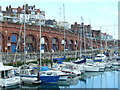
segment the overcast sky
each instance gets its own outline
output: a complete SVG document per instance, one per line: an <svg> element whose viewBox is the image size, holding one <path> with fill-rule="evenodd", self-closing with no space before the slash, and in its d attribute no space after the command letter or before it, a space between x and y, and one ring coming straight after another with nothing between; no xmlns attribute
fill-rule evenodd
<svg viewBox="0 0 120 90"><path fill-rule="evenodd" d="M6 6L10 5L15 8L17 8L19 6L23 7L21 6L25 3L27 3L29 5L35 5L37 9L38 8L39 8L44 11L45 11L46 15L46 19L55 19L57 21L64 20L63 17L63 5L64 3L65 13L65 20L70 23L73 24L75 22L81 23L81 16L82 16L84 20L84 24L90 24L91 22L92 29L100 29L100 26L103 33L107 33L106 32L112 35L116 38L118 37L118 1L120 0L32 0L0 0L0 3L2 7L3 10L4 8L5 10Z"/></svg>

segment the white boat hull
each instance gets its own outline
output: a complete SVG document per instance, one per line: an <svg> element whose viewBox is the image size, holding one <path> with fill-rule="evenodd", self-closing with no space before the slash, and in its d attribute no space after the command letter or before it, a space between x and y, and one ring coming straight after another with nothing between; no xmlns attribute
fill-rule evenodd
<svg viewBox="0 0 120 90"><path fill-rule="evenodd" d="M94 72L99 71L99 67L89 66L84 66L84 70L88 72Z"/></svg>
<svg viewBox="0 0 120 90"><path fill-rule="evenodd" d="M65 76L61 75L59 79L59 81L66 81L68 78L68 76Z"/></svg>
<svg viewBox="0 0 120 90"><path fill-rule="evenodd" d="M111 64L114 66L120 66L120 62L115 62Z"/></svg>
<svg viewBox="0 0 120 90"><path fill-rule="evenodd" d="M40 83L39 80L38 82L36 77L21 77L22 83L23 84L31 84Z"/></svg>
<svg viewBox="0 0 120 90"><path fill-rule="evenodd" d="M16 77L3 79L1 77L0 82L0 86L3 87L8 87L18 85L21 83L20 77L18 76L14 76Z"/></svg>

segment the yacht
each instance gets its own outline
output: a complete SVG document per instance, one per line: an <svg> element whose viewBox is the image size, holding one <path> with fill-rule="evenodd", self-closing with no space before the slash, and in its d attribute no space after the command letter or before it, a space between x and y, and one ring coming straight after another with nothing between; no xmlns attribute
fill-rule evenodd
<svg viewBox="0 0 120 90"><path fill-rule="evenodd" d="M106 54L105 56L103 53L99 53L101 54L97 54L94 60L94 62L99 62L107 60Z"/></svg>
<svg viewBox="0 0 120 90"><path fill-rule="evenodd" d="M14 67L12 66L6 66L2 64L4 63L0 62L0 86L3 87L9 87L17 85L20 85L21 81L19 76L15 76L14 71Z"/></svg>
<svg viewBox="0 0 120 90"><path fill-rule="evenodd" d="M43 83L55 83L59 81L60 76L57 75L52 73L53 74L49 73L45 73L41 71L40 70L38 74L38 69L34 69L28 68L27 69L23 69L23 71L21 68L19 75L21 78L23 85L25 83L26 84L30 84ZM41 80L38 80L39 79Z"/></svg>

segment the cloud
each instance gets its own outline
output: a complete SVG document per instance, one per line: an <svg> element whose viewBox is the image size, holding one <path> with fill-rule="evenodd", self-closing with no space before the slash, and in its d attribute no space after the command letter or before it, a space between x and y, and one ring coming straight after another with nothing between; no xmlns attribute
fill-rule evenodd
<svg viewBox="0 0 120 90"><path fill-rule="evenodd" d="M104 25L105 24L106 25L110 22L107 20L103 19L102 18L99 22L103 24Z"/></svg>
<svg viewBox="0 0 120 90"><path fill-rule="evenodd" d="M106 6L103 6L98 9L102 11L106 11L110 10L110 7Z"/></svg>
<svg viewBox="0 0 120 90"><path fill-rule="evenodd" d="M118 11L114 11L113 13L114 15L118 15ZM120 16L120 11L119 14Z"/></svg>

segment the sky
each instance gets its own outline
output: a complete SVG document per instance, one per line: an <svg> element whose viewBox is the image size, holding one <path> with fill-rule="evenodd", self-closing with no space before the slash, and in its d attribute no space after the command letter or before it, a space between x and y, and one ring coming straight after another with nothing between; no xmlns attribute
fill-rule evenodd
<svg viewBox="0 0 120 90"><path fill-rule="evenodd" d="M10 5L15 8L17 8L19 6L23 7L22 6L22 5L27 3L29 5L35 5L36 8L40 8L43 11L45 11L46 16L46 19L55 19L57 21L64 21L64 18L63 18L65 15L65 21L69 22L70 24L74 24L74 22L76 22L80 24L82 22L81 17L81 15L84 20L84 24L86 25L91 24L92 29L96 30L100 30L101 29L103 33L107 33L114 36L112 37L118 39L118 4L119 0L32 0L0 0L0 5L2 6L2 10L3 10L7 7L6 6ZM64 5L65 13L63 13L63 3Z"/></svg>

